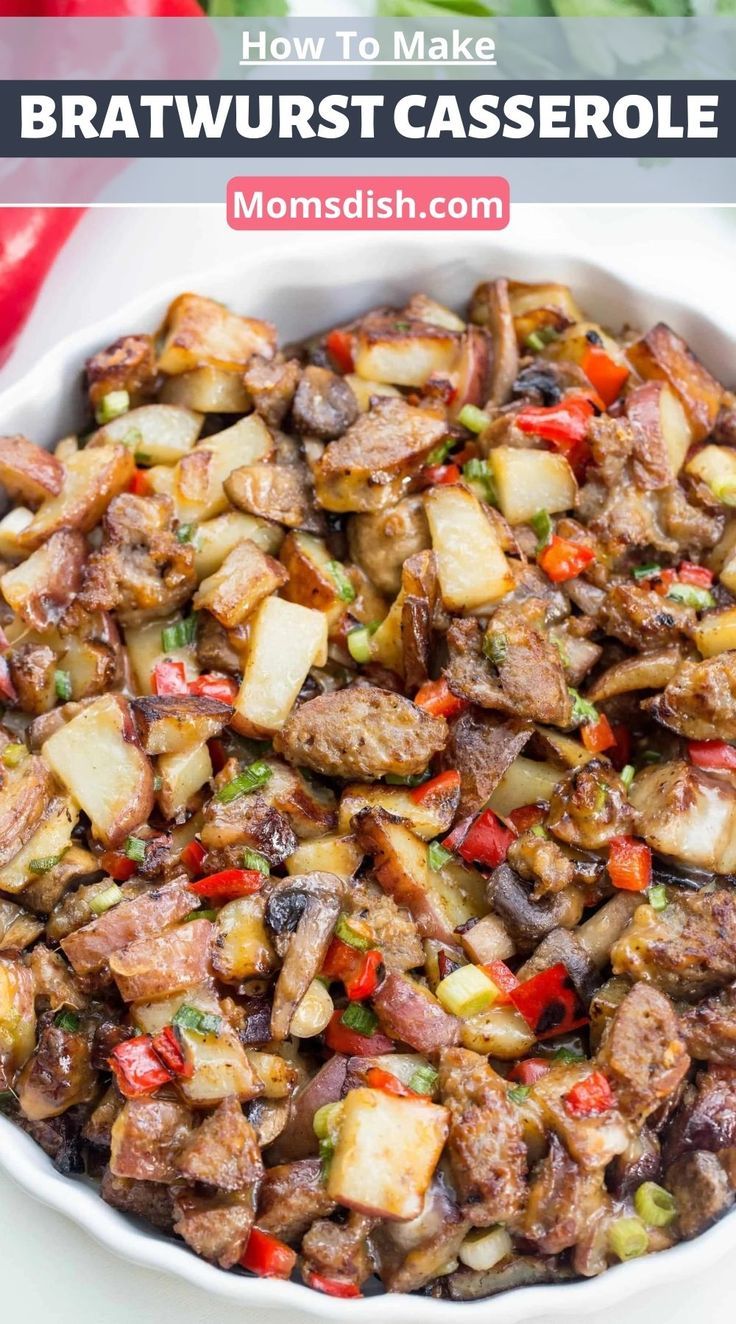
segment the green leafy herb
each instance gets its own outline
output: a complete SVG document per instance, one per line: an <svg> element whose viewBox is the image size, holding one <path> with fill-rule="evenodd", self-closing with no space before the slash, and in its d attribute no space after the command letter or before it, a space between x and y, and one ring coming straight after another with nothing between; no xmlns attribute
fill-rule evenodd
<svg viewBox="0 0 736 1324"><path fill-rule="evenodd" d="M483 654L496 666L500 666L505 662L508 651L508 643L505 634L497 632L489 632L484 637L482 647Z"/></svg>
<svg viewBox="0 0 736 1324"><path fill-rule="evenodd" d="M370 940L366 938L351 926L346 916L341 913L338 919L335 929L335 936L343 942L356 949L362 951L369 950L372 944Z"/></svg>
<svg viewBox="0 0 736 1324"><path fill-rule="evenodd" d="M229 803L244 794L252 793L265 785L272 775L272 769L262 761L258 760L249 765L246 769L229 782L224 785L216 792L215 799L222 803Z"/></svg>
<svg viewBox="0 0 736 1324"><path fill-rule="evenodd" d="M63 853L36 858L30 860L27 867L30 872L37 875L44 874L55 868L62 858Z"/></svg>
<svg viewBox="0 0 736 1324"><path fill-rule="evenodd" d="M409 1088L415 1092L421 1094L428 1095L433 1093L436 1087L439 1073L436 1069L427 1064L419 1067L413 1073L408 1082Z"/></svg>
<svg viewBox="0 0 736 1324"><path fill-rule="evenodd" d="M146 844L143 839L130 835L126 840L124 847L124 852L127 858L132 861L139 864L145 862Z"/></svg>
<svg viewBox="0 0 736 1324"><path fill-rule="evenodd" d="M662 911L668 906L668 900L665 886L662 884L657 884L650 887L647 891L647 898L652 909L656 911Z"/></svg>
<svg viewBox="0 0 736 1324"><path fill-rule="evenodd" d="M190 1030L199 1034L219 1034L222 1028L222 1018L215 1014L204 1012L199 1009L187 1004L182 1004L178 1009L172 1019L172 1024L178 1028Z"/></svg>
<svg viewBox="0 0 736 1324"><path fill-rule="evenodd" d="M694 585L683 583L673 583L668 590L666 598L677 601L698 611L702 611L711 608L716 604L713 594L709 590Z"/></svg>
<svg viewBox="0 0 736 1324"><path fill-rule="evenodd" d="M537 552L541 551L549 542L551 538L553 530L553 522L547 510L541 509L529 520L530 525L537 536Z"/></svg>
<svg viewBox="0 0 736 1324"><path fill-rule="evenodd" d="M78 1015L72 1011L62 1010L56 1015L54 1023L58 1027L71 1032L77 1032L80 1026L80 1019Z"/></svg>
<svg viewBox="0 0 736 1324"><path fill-rule="evenodd" d="M196 635L197 621L197 615L193 614L165 628L161 631L161 641L163 650L167 653L186 646L192 643Z"/></svg>
<svg viewBox="0 0 736 1324"><path fill-rule="evenodd" d="M530 1086L526 1085L513 1085L507 1092L508 1097L513 1103L520 1104L526 1100L530 1093Z"/></svg>
<svg viewBox="0 0 736 1324"><path fill-rule="evenodd" d="M56 696L64 702L68 702L72 696L72 690L71 677L69 672L65 670L56 670L54 674L54 685Z"/></svg>
<svg viewBox="0 0 736 1324"><path fill-rule="evenodd" d="M119 903L123 898L123 893L117 884L113 883L106 888L92 897L89 902L89 907L93 914L98 916L102 914Z"/></svg>
<svg viewBox="0 0 736 1324"><path fill-rule="evenodd" d="M257 851L250 848L245 848L243 855L243 868L256 871L266 876L270 874L270 864L264 855Z"/></svg>
<svg viewBox="0 0 736 1324"><path fill-rule="evenodd" d="M350 1002L341 1016L341 1024L367 1037L372 1037L375 1033L379 1020L371 1008L359 1002Z"/></svg>
<svg viewBox="0 0 736 1324"><path fill-rule="evenodd" d="M568 686L568 691L573 703L573 721L578 724L585 722L597 722L599 718L599 714L595 706L580 695L576 689Z"/></svg>
<svg viewBox="0 0 736 1324"><path fill-rule="evenodd" d="M327 569L336 587L338 596L340 600L346 603L350 603L354 601L356 597L356 592L350 580L347 575L344 566L338 561L332 560L327 563Z"/></svg>
<svg viewBox="0 0 736 1324"><path fill-rule="evenodd" d="M186 544L191 542L196 530L196 524L192 523L179 524L176 533L176 537L178 542L182 544Z"/></svg>
<svg viewBox="0 0 736 1324"><path fill-rule="evenodd" d="M427 861L430 869L435 872L440 871L452 858L452 852L446 849L437 842L431 842L428 847L427 852Z"/></svg>
<svg viewBox="0 0 736 1324"><path fill-rule="evenodd" d="M127 390L116 390L105 395L96 411L96 421L103 426L122 414L128 411L130 407L130 398Z"/></svg>

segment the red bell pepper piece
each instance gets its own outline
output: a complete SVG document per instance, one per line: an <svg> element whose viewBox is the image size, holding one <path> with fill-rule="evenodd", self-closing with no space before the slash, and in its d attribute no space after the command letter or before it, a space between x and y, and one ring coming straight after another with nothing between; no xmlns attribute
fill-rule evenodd
<svg viewBox="0 0 736 1324"><path fill-rule="evenodd" d="M410 798L416 803L421 804L430 796L437 793L453 793L460 785L460 774L455 770L449 770L439 774L435 777L411 789Z"/></svg>
<svg viewBox="0 0 736 1324"><path fill-rule="evenodd" d="M510 1000L526 1021L539 1041L572 1031L587 1023L588 1016L564 964L560 962L524 981L509 992Z"/></svg>
<svg viewBox="0 0 736 1324"><path fill-rule="evenodd" d="M418 1095L391 1073L377 1067L371 1067L366 1074L365 1081L368 1086L394 1096L401 1097L425 1097Z"/></svg>
<svg viewBox="0 0 736 1324"><path fill-rule="evenodd" d="M331 979L338 979L343 982L348 999L352 1001L360 1001L370 997L376 991L382 975L383 959L381 952L373 948L363 952L338 938L333 938L323 964L322 973Z"/></svg>
<svg viewBox="0 0 736 1324"><path fill-rule="evenodd" d="M520 982L517 977L502 960L496 960L485 964L481 967L499 990L501 995L496 999L494 1006L507 1004L511 1002L510 993L518 987Z"/></svg>
<svg viewBox="0 0 736 1324"><path fill-rule="evenodd" d="M194 1069L193 1062L187 1060L176 1032L171 1026L166 1026L152 1041L152 1048L165 1066L173 1076L183 1079L188 1079L192 1077Z"/></svg>
<svg viewBox="0 0 736 1324"><path fill-rule="evenodd" d="M610 406L617 399L630 375L629 369L613 360L602 345L591 345L585 350L580 366L598 395L606 406Z"/></svg>
<svg viewBox="0 0 736 1324"><path fill-rule="evenodd" d="M696 766L708 770L719 771L736 770L736 748L724 741L712 740L705 741L689 741L687 747L687 751L690 762Z"/></svg>
<svg viewBox="0 0 736 1324"><path fill-rule="evenodd" d="M713 572L704 566L687 561L683 561L678 565L677 576L680 582L707 589L711 589L713 582Z"/></svg>
<svg viewBox="0 0 736 1324"><path fill-rule="evenodd" d="M115 1046L109 1059L109 1064L115 1076L118 1087L123 1095L128 1098L135 1098L151 1094L172 1080L171 1073L154 1050L153 1041L150 1035L142 1035L126 1040Z"/></svg>
<svg viewBox="0 0 736 1324"><path fill-rule="evenodd" d="M576 577L595 560L595 552L583 544L553 534L550 541L538 555L538 564L551 581L557 583L566 582Z"/></svg>
<svg viewBox="0 0 736 1324"><path fill-rule="evenodd" d="M497 867L505 858L509 847L516 838L515 831L505 826L490 809L486 809L468 824L468 820L464 820L442 842L443 846L458 853L466 862L490 869Z"/></svg>
<svg viewBox="0 0 736 1324"><path fill-rule="evenodd" d="M185 695L189 693L184 663L165 659L155 665L152 675L152 685L154 692L157 696Z"/></svg>
<svg viewBox="0 0 736 1324"><path fill-rule="evenodd" d="M625 766L631 762L632 738L630 730L624 724L615 724L611 727L615 743L611 750L609 757L617 771L621 771Z"/></svg>
<svg viewBox="0 0 736 1324"><path fill-rule="evenodd" d="M468 706L467 702L455 696L450 690L445 679L440 679L426 682L419 690L414 698L414 703L421 707L432 715L453 718L463 712Z"/></svg>
<svg viewBox="0 0 736 1324"><path fill-rule="evenodd" d="M652 853L650 847L643 842L629 836L621 836L611 839L609 846L609 856L607 866L609 877L613 885L622 890L638 892L646 890L651 883L652 871Z"/></svg>
<svg viewBox="0 0 736 1324"><path fill-rule="evenodd" d="M194 838L182 849L180 857L180 862L190 874L195 875L200 872L201 867L207 853L201 842Z"/></svg>
<svg viewBox="0 0 736 1324"><path fill-rule="evenodd" d="M257 870L234 868L211 874L189 885L189 889L197 895L212 898L234 898L251 895L260 890L264 882L264 875Z"/></svg>
<svg viewBox="0 0 736 1324"><path fill-rule="evenodd" d="M607 1078L601 1071L594 1071L575 1085L563 1096L565 1106L570 1114L575 1117L586 1117L608 1112L615 1106L615 1098Z"/></svg>
<svg viewBox="0 0 736 1324"><path fill-rule="evenodd" d="M295 1267L297 1258L296 1253L282 1241L254 1226L251 1232L247 1245L239 1261L240 1266L260 1276L284 1279L289 1278Z"/></svg>
<svg viewBox="0 0 736 1324"><path fill-rule="evenodd" d="M544 807L538 804L530 804L517 808L509 813L508 818L516 830L520 834L543 822L546 814Z"/></svg>
<svg viewBox="0 0 736 1324"><path fill-rule="evenodd" d="M136 863L121 852L105 851L99 857L99 865L105 872L117 882L125 882L136 872Z"/></svg>
<svg viewBox="0 0 736 1324"><path fill-rule="evenodd" d="M335 329L329 333L326 339L326 348L333 361L340 371L345 374L352 373L354 369L353 350L353 338L349 332L339 329Z"/></svg>
<svg viewBox="0 0 736 1324"><path fill-rule="evenodd" d="M336 1009L324 1033L325 1042L333 1051L351 1056L373 1056L395 1051L395 1043L385 1035L379 1032L370 1035L364 1035L342 1024L342 1010Z"/></svg>
<svg viewBox="0 0 736 1324"><path fill-rule="evenodd" d="M666 596L673 584L677 582L678 577L676 571L670 568L665 568L655 576L645 582L650 585L659 596Z"/></svg>
<svg viewBox="0 0 736 1324"><path fill-rule="evenodd" d="M551 1065L547 1059L537 1057L525 1059L515 1065L509 1073L507 1079L516 1083L527 1085L532 1085L548 1073Z"/></svg>
<svg viewBox="0 0 736 1324"><path fill-rule="evenodd" d="M571 451L585 440L589 421L594 412L594 406L586 396L568 395L558 403L550 406L525 406L515 415L514 422L523 433L535 435L551 443L564 453Z"/></svg>
<svg viewBox="0 0 736 1324"><path fill-rule="evenodd" d="M362 1293L356 1284L348 1281L330 1278L307 1270L303 1274L303 1278L306 1285L322 1293L336 1298L351 1299L362 1297Z"/></svg>
<svg viewBox="0 0 736 1324"><path fill-rule="evenodd" d="M461 470L457 464L450 463L439 465L424 466L421 472L421 477L425 486L452 485L461 481Z"/></svg>
<svg viewBox="0 0 736 1324"><path fill-rule="evenodd" d="M189 683L189 693L197 696L210 698L226 704L231 705L238 692L238 686L232 678L207 673L200 676Z"/></svg>
<svg viewBox="0 0 736 1324"><path fill-rule="evenodd" d="M600 714L597 721L584 724L581 729L582 742L588 751L594 753L599 753L611 748L616 745L616 737L605 714Z"/></svg>
<svg viewBox="0 0 736 1324"><path fill-rule="evenodd" d="M145 496L150 495L150 484L148 476L145 470L137 468L134 472L129 484L128 489L129 493L139 496Z"/></svg>

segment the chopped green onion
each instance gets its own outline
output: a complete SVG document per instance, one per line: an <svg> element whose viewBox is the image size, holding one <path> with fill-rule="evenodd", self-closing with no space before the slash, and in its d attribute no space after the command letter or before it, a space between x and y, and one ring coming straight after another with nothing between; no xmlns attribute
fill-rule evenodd
<svg viewBox="0 0 736 1324"><path fill-rule="evenodd" d="M541 824L534 824L530 830L532 835L539 838L546 839L548 835L546 828Z"/></svg>
<svg viewBox="0 0 736 1324"><path fill-rule="evenodd" d="M89 902L89 908L97 916L104 914L108 910L118 904L123 898L123 894L120 888L114 882L112 884L91 898Z"/></svg>
<svg viewBox="0 0 736 1324"><path fill-rule="evenodd" d="M480 489L480 498L490 505L497 505L497 496L490 468L487 460L478 458L472 458L465 463L462 470L464 478L471 484L476 484Z"/></svg>
<svg viewBox="0 0 736 1324"><path fill-rule="evenodd" d="M80 1024L80 1019L78 1015L71 1011L62 1010L56 1015L54 1023L58 1027L70 1032L74 1032L78 1031Z"/></svg>
<svg viewBox="0 0 736 1324"><path fill-rule="evenodd" d="M190 1030L199 1034L219 1034L222 1028L222 1018L215 1014L204 1012L188 1004L182 1004L178 1009L172 1019L172 1024L178 1028Z"/></svg>
<svg viewBox="0 0 736 1324"><path fill-rule="evenodd" d="M674 1221L678 1212L674 1198L670 1192L653 1181L647 1181L638 1187L634 1196L634 1205L637 1213L644 1222L654 1227L665 1227Z"/></svg>
<svg viewBox="0 0 736 1324"><path fill-rule="evenodd" d="M662 755L660 752L653 750L645 750L641 756L641 761L646 764L655 764L662 761Z"/></svg>
<svg viewBox="0 0 736 1324"><path fill-rule="evenodd" d="M96 420L100 425L104 425L128 411L130 407L130 398L127 390L122 389L110 392L103 397L96 411Z"/></svg>
<svg viewBox="0 0 736 1324"><path fill-rule="evenodd" d="M484 637L482 647L483 654L496 666L501 666L506 659L508 650L508 642L505 634L496 632L492 633L489 631Z"/></svg>
<svg viewBox="0 0 736 1324"><path fill-rule="evenodd" d="M250 848L245 848L242 859L243 864L243 868L256 871L266 876L270 875L270 864L266 857L261 853Z"/></svg>
<svg viewBox="0 0 736 1324"><path fill-rule="evenodd" d="M648 1234L643 1224L638 1218L630 1217L623 1217L616 1220L609 1229L609 1244L612 1251L620 1261L627 1261L640 1256L647 1252L649 1241Z"/></svg>
<svg viewBox="0 0 736 1324"><path fill-rule="evenodd" d="M629 789L633 782L635 775L635 767L630 764L626 764L620 772L620 778L627 790Z"/></svg>
<svg viewBox="0 0 736 1324"><path fill-rule="evenodd" d="M529 1095L531 1086L526 1085L515 1085L507 1090L507 1097L513 1102L517 1104L523 1103Z"/></svg>
<svg viewBox="0 0 736 1324"><path fill-rule="evenodd" d="M729 506L736 505L736 481L730 479L722 482L718 482L711 484L711 489L717 500Z"/></svg>
<svg viewBox="0 0 736 1324"><path fill-rule="evenodd" d="M356 597L356 592L351 582L346 573L344 566L339 562L335 560L328 561L326 568L334 582L337 590L337 594L340 600L346 603L350 603L354 601Z"/></svg>
<svg viewBox="0 0 736 1324"><path fill-rule="evenodd" d="M411 775L386 774L383 780L387 785L397 785L411 787L415 787L424 783L430 778L431 774L428 770L423 771L425 772Z"/></svg>
<svg viewBox="0 0 736 1324"><path fill-rule="evenodd" d="M439 1075L438 1071L428 1064L417 1068L410 1077L408 1084L410 1089L419 1094L428 1095L433 1093L436 1087Z"/></svg>
<svg viewBox="0 0 736 1324"><path fill-rule="evenodd" d="M653 562L640 565L640 566L633 568L632 573L633 577L637 580L641 580L660 575L662 567L658 564Z"/></svg>
<svg viewBox="0 0 736 1324"><path fill-rule="evenodd" d="M164 628L161 632L161 641L163 650L168 653L176 649L184 647L192 643L196 634L197 619L195 613L188 617L179 621L172 625Z"/></svg>
<svg viewBox="0 0 736 1324"><path fill-rule="evenodd" d="M72 696L72 687L70 673L65 670L56 670L54 674L54 685L56 696L64 702L68 702Z"/></svg>
<svg viewBox="0 0 736 1324"><path fill-rule="evenodd" d="M446 1011L463 1018L472 1017L488 1009L498 997L499 991L497 987L481 968L470 963L456 969L440 981L435 991L436 996Z"/></svg>
<svg viewBox="0 0 736 1324"><path fill-rule="evenodd" d="M662 884L657 884L648 888L647 893L647 898L652 909L656 911L662 911L668 906L668 900L665 886Z"/></svg>
<svg viewBox="0 0 736 1324"><path fill-rule="evenodd" d="M329 1139L323 1139L319 1141L319 1155L321 1162L321 1178L323 1182L327 1182L335 1149L334 1143Z"/></svg>
<svg viewBox="0 0 736 1324"><path fill-rule="evenodd" d="M490 422L490 418L488 414L476 406L471 404L466 404L461 410L458 415L458 423L467 430L477 434L482 432L486 428Z"/></svg>
<svg viewBox="0 0 736 1324"><path fill-rule="evenodd" d="M249 765L246 769L220 788L216 793L215 799L222 803L230 803L241 795L251 793L265 785L272 775L272 769L262 761L258 760Z"/></svg>
<svg viewBox="0 0 736 1324"><path fill-rule="evenodd" d="M144 840L131 835L126 839L124 847L124 852L127 858L136 863L141 863L145 862L146 844Z"/></svg>
<svg viewBox="0 0 736 1324"><path fill-rule="evenodd" d="M555 1062L572 1063L576 1063L585 1060L585 1055L581 1052L577 1052L567 1047L563 1046L556 1050L551 1060Z"/></svg>
<svg viewBox="0 0 736 1324"><path fill-rule="evenodd" d="M435 466L443 464L451 450L457 445L457 438L449 437L432 449L427 456L424 462L425 466Z"/></svg>
<svg viewBox="0 0 736 1324"><path fill-rule="evenodd" d="M434 841L429 844L427 851L427 862L430 869L435 872L440 871L452 858L452 852L444 848L439 842Z"/></svg>
<svg viewBox="0 0 736 1324"><path fill-rule="evenodd" d="M184 523L179 525L176 531L176 538L179 543L185 544L191 542L196 530L196 524L192 523Z"/></svg>
<svg viewBox="0 0 736 1324"><path fill-rule="evenodd" d="M528 335L525 341L525 346L535 352L541 352L547 345L558 337L559 332L550 324L539 328Z"/></svg>
<svg viewBox="0 0 736 1324"><path fill-rule="evenodd" d="M537 552L541 551L549 542L551 538L553 530L553 523L551 517L546 509L541 509L533 515L529 522L531 527L537 536Z"/></svg>
<svg viewBox="0 0 736 1324"><path fill-rule="evenodd" d="M137 466L150 466L152 463L152 456L148 453L141 451L134 451L134 458Z"/></svg>
<svg viewBox="0 0 736 1324"><path fill-rule="evenodd" d="M694 585L683 583L673 583L670 587L666 596L670 599L691 607L697 611L701 611L711 608L716 604L713 594L708 590Z"/></svg>
<svg viewBox="0 0 736 1324"><path fill-rule="evenodd" d="M122 444L135 452L144 439L139 428L129 428L122 439Z"/></svg>
<svg viewBox="0 0 736 1324"><path fill-rule="evenodd" d="M183 922L187 923L199 919L206 919L212 921L216 920L219 912L214 909L203 908L190 911L184 918Z"/></svg>
<svg viewBox="0 0 736 1324"><path fill-rule="evenodd" d="M335 936L344 943L360 951L365 951L371 948L372 944L370 940L366 938L351 926L346 916L342 912L338 918L335 930Z"/></svg>
<svg viewBox="0 0 736 1324"><path fill-rule="evenodd" d="M350 1002L341 1016L341 1023L347 1027L354 1030L358 1033L371 1038L375 1033L378 1023L378 1019L374 1012L367 1006L358 1002Z"/></svg>
<svg viewBox="0 0 736 1324"><path fill-rule="evenodd" d="M568 687L568 692L573 702L573 721L579 724L585 722L597 722L599 718L598 712L594 705L582 697L575 688Z"/></svg>
<svg viewBox="0 0 736 1324"><path fill-rule="evenodd" d="M27 865L29 872L36 874L44 874L55 868L62 858L63 853L31 859Z"/></svg>
<svg viewBox="0 0 736 1324"><path fill-rule="evenodd" d="M369 626L358 626L347 633L347 644L348 650L353 660L359 664L367 664L371 657L371 636L373 632Z"/></svg>
<svg viewBox="0 0 736 1324"><path fill-rule="evenodd" d="M313 1118L313 1127L314 1133L318 1140L331 1140L334 1145L334 1140L344 1109L343 1100L323 1105L315 1111Z"/></svg>
<svg viewBox="0 0 736 1324"><path fill-rule="evenodd" d="M4 747L2 754L2 762L6 767L13 768L17 766L24 759L28 752L27 747L21 743L10 743Z"/></svg>

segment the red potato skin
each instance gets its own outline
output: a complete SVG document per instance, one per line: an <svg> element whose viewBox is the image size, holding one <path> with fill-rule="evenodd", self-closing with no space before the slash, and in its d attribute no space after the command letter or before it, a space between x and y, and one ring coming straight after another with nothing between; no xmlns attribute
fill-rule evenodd
<svg viewBox="0 0 736 1324"><path fill-rule="evenodd" d="M110 968L121 995L125 1001L139 1001L165 997L205 981L210 973L210 948L214 927L207 919L199 919L152 938L143 938L110 957Z"/></svg>
<svg viewBox="0 0 736 1324"><path fill-rule="evenodd" d="M390 846L384 839L381 829L381 818L392 819L384 810L363 809L352 819L352 826L359 845L374 858L374 876L385 892L393 898L396 904L409 910L421 936L451 943L456 940L454 932L442 910L440 903L424 888L407 873L397 867L392 858Z"/></svg>
<svg viewBox="0 0 736 1324"><path fill-rule="evenodd" d="M626 415L638 439L637 456L635 471L638 484L644 488L652 490L665 487L677 476L672 474L662 425L661 399L667 383L659 381L650 381L634 389L626 401Z"/></svg>
<svg viewBox="0 0 736 1324"><path fill-rule="evenodd" d="M434 998L429 998L406 976L396 973L388 975L373 998L373 1004L385 1030L392 1036L408 1044L419 1053L434 1053L444 1047L455 1045L459 1042L460 1023L457 1018L448 1014Z"/></svg>
<svg viewBox="0 0 736 1324"><path fill-rule="evenodd" d="M342 1096L346 1079L348 1058L336 1053L291 1100L289 1121L284 1131L270 1147L268 1151L269 1165L287 1163L297 1159L306 1158L316 1153L318 1147L312 1124L314 1115L319 1108L325 1104L338 1101Z"/></svg>
<svg viewBox="0 0 736 1324"><path fill-rule="evenodd" d="M58 495L62 488L64 472L63 467L58 458L21 435L0 437L0 482L11 499L36 504L46 497Z"/></svg>
<svg viewBox="0 0 736 1324"><path fill-rule="evenodd" d="M62 940L61 946L77 974L89 974L102 968L112 954L142 939L156 936L165 928L181 919L198 906L200 900L188 891L187 880L178 879L161 888L156 888L129 901L125 901Z"/></svg>

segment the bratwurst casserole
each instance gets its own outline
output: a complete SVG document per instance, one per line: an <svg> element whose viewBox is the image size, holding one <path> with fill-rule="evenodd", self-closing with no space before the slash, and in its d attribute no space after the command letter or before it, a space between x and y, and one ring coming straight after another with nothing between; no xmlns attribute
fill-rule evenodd
<svg viewBox="0 0 736 1324"><path fill-rule="evenodd" d="M386 1289L473 1300L517 1285L583 1277L697 1234L731 1206L736 1178L736 779L736 401L668 326L617 336L586 319L567 287L493 280L475 289L467 321L422 293L281 351L275 328L191 293L174 300L159 336L128 334L86 364L87 426L48 453L24 436L0 438L0 478L10 505L0 524L0 774L0 1084L3 1106L65 1172L98 1178L103 1199L178 1237L222 1269L300 1279L328 1295L359 1296L377 1276Z"/></svg>

